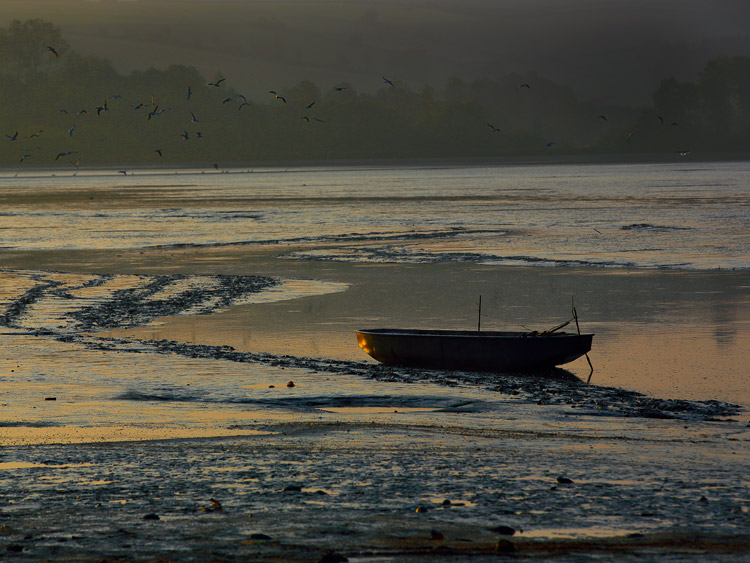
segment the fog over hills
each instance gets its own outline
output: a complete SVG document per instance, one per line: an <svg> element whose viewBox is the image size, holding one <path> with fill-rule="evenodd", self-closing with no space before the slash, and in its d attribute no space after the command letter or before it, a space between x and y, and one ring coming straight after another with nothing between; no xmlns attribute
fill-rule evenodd
<svg viewBox="0 0 750 563"><path fill-rule="evenodd" d="M375 91L382 86L382 75L416 91L424 84L440 89L450 77L494 79L514 72L525 79L539 76L570 87L580 99L612 104L647 105L662 78L694 81L708 60L721 56L750 55L750 36L745 29L750 17L750 2L743 0L408 0L395 1L381 0L140 0L136 1L44 0L4 0L0 5L0 24L38 17L57 25L73 49L82 54L109 59L120 72L166 67L174 63L196 66L205 77L226 76L237 89L258 100L270 89L284 89L308 78L324 89L347 83L360 91Z"/></svg>

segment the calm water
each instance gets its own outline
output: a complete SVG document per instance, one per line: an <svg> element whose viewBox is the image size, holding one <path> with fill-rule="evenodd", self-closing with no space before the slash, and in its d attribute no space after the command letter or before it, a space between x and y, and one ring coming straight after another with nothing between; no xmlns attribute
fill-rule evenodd
<svg viewBox="0 0 750 563"><path fill-rule="evenodd" d="M216 245L236 243L352 242L352 247L338 244L335 251L322 247L305 253L319 259L420 262L449 260L499 264L632 266L637 268L712 269L750 269L750 163L684 163L676 164L622 165L583 165L431 168L339 168L232 170L226 173L175 170L110 172L0 175L0 246L9 249L115 249L175 245Z"/></svg>

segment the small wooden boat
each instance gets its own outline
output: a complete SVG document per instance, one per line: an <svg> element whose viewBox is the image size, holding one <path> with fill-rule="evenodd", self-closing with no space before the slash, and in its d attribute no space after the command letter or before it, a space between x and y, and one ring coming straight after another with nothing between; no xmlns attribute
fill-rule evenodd
<svg viewBox="0 0 750 563"><path fill-rule="evenodd" d="M591 349L593 334L576 334L561 332L531 333L515 332L403 329L381 328L356 331L358 345L375 360L385 364L436 369L497 372L541 370L568 363L586 354Z"/></svg>

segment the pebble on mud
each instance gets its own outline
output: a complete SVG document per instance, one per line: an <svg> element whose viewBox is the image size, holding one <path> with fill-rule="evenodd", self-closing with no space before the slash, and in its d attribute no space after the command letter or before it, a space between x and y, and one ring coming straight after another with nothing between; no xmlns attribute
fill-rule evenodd
<svg viewBox="0 0 750 563"><path fill-rule="evenodd" d="M562 476L558 477L557 478L557 482L560 484L573 484L574 482L572 479Z"/></svg>
<svg viewBox="0 0 750 563"><path fill-rule="evenodd" d="M501 535L511 536L515 534L516 530L512 527L503 525L499 525L488 529L488 530Z"/></svg>
<svg viewBox="0 0 750 563"><path fill-rule="evenodd" d="M504 539L500 539L496 544L495 548L498 553L512 553L516 551L516 547L511 541Z"/></svg>
<svg viewBox="0 0 750 563"><path fill-rule="evenodd" d="M428 507L422 506L421 505L416 508L416 512L419 513L425 513L429 511Z"/></svg>
<svg viewBox="0 0 750 563"><path fill-rule="evenodd" d="M444 536L440 531L433 529L432 529L430 533L431 533L431 539L434 540L444 540Z"/></svg>
<svg viewBox="0 0 750 563"><path fill-rule="evenodd" d="M329 550L319 559L317 563L344 563L349 561L347 557L332 550Z"/></svg>
<svg viewBox="0 0 750 563"><path fill-rule="evenodd" d="M144 520L148 520L153 521L160 520L160 518L157 514L151 513L144 515L143 518Z"/></svg>
<svg viewBox="0 0 750 563"><path fill-rule="evenodd" d="M295 385L293 381L290 381L285 385L289 388L295 387Z"/></svg>
<svg viewBox="0 0 750 563"><path fill-rule="evenodd" d="M302 487L298 485L288 485L281 491L284 492L300 492L302 491Z"/></svg>
<svg viewBox="0 0 750 563"><path fill-rule="evenodd" d="M224 509L223 508L219 501L216 500L212 498L210 499L211 505L210 507L203 507L202 506L201 511L206 512L214 512L221 511Z"/></svg>

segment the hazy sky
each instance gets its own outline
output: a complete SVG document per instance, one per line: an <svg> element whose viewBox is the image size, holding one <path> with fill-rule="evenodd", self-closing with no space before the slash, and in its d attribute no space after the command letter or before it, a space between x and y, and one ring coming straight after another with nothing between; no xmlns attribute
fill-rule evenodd
<svg viewBox="0 0 750 563"><path fill-rule="evenodd" d="M613 103L647 104L660 79L673 76L681 80L694 80L706 61L717 56L750 55L750 0L339 0L156 0L93 2L86 0L3 0L0 4L0 23L37 16L62 27L63 35L77 52L109 58L121 72L175 63L196 65L209 79L221 72L239 89L254 95L310 78L324 89L345 82L367 92L382 87L381 76L386 75L415 90L427 83L439 89L449 77L496 78L511 72L532 73L572 87L580 98Z"/></svg>

